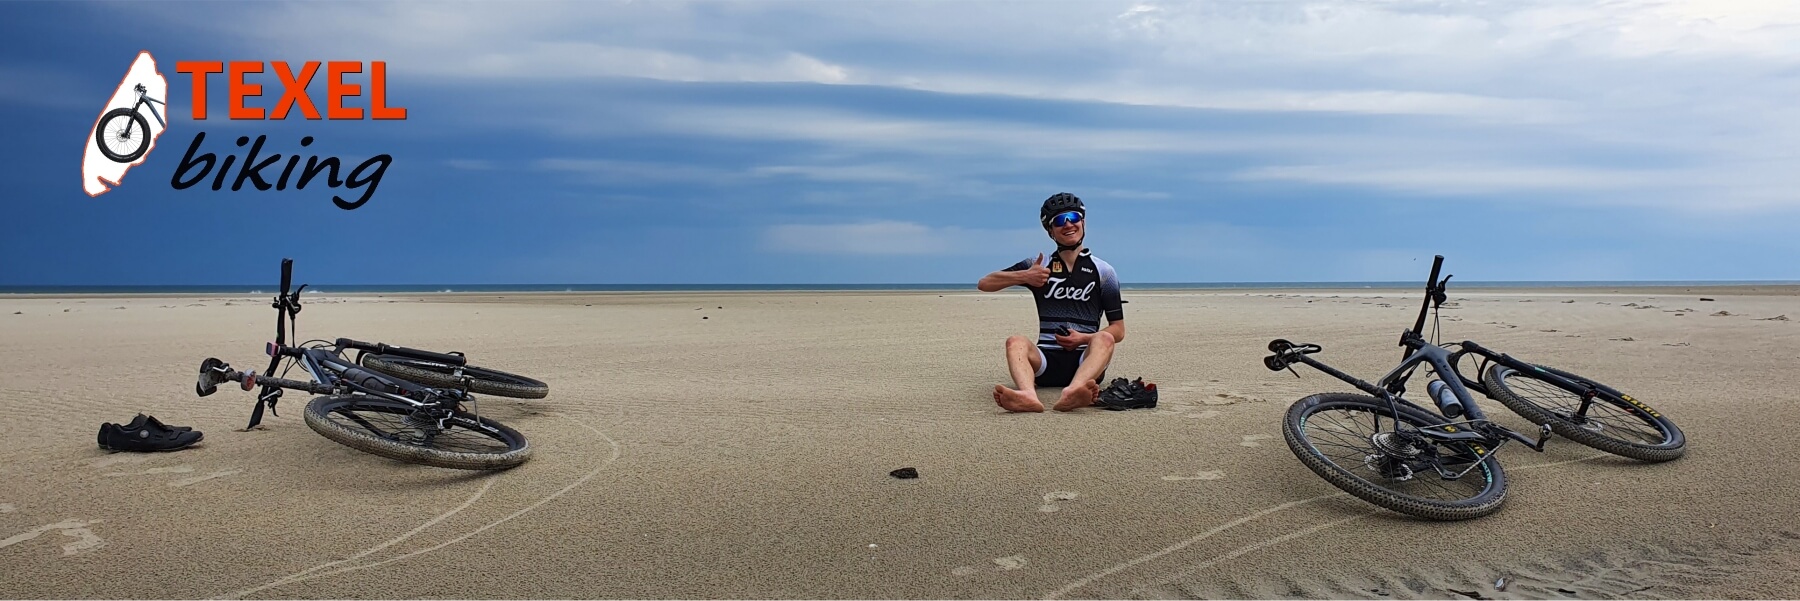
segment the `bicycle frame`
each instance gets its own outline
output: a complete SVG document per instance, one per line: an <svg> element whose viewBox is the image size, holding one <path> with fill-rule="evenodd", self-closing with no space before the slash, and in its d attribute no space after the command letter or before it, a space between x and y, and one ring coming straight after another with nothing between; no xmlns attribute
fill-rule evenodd
<svg viewBox="0 0 1800 601"><path fill-rule="evenodd" d="M137 102L132 106L135 113L140 105L147 107L158 122L159 127L166 128L166 123L153 104L163 104L166 108L166 103L148 96L147 91L142 84L138 84L135 89L138 96Z"/></svg>
<svg viewBox="0 0 1800 601"><path fill-rule="evenodd" d="M1398 431L1401 405L1445 419L1443 423L1416 429L1419 434L1441 442L1478 443L1493 446L1491 450L1476 449L1484 461L1508 442L1516 441L1541 452L1549 439L1550 426L1541 426L1536 440L1489 421L1468 391L1474 389L1489 395L1485 387L1461 374L1455 365L1465 354L1475 354L1515 369L1537 369L1528 364L1484 348L1471 341L1460 343L1456 352L1426 341L1419 332L1423 328L1427 312L1436 304L1440 306L1445 299L1445 285L1451 276L1438 279L1443 259L1441 255L1435 258L1420 313L1412 329L1404 330L1399 344L1405 348L1402 362L1373 384L1352 376L1306 355L1322 350L1315 345L1295 345L1284 340L1271 341L1269 349L1276 354L1265 359L1265 365L1274 370L1285 368L1294 362L1306 364L1387 402ZM1462 405L1466 419L1452 422L1441 410L1410 402L1403 398L1406 382L1420 365L1428 365ZM1543 372L1556 383L1577 386L1574 382ZM1584 414L1595 392L1592 386L1580 409ZM1381 432L1379 416L1375 416L1375 431Z"/></svg>
<svg viewBox="0 0 1800 601"><path fill-rule="evenodd" d="M1484 419L1468 391L1473 390L1491 398L1491 394L1478 379L1489 361L1523 372L1531 372L1534 377L1571 392L1580 391L1583 402L1574 416L1577 421L1585 417L1595 398L1603 394L1622 401L1631 402L1628 397L1605 386L1590 382L1578 382L1541 369L1536 366L1490 349L1468 340L1445 346L1456 346L1458 350L1452 353L1440 346L1431 344L1423 339L1422 332L1428 310L1441 306L1447 297L1446 288L1450 276L1437 280L1444 257L1440 255L1435 257L1424 300L1413 328L1402 333L1400 345L1405 347L1409 360L1427 349L1442 351L1445 355L1441 361L1431 361L1434 370L1469 412L1478 419ZM1466 355L1475 355L1484 358L1476 370L1476 378L1471 378L1460 372L1461 359ZM1382 380L1397 393L1403 392L1405 376L1389 384L1389 379L1407 367L1402 367ZM1453 379L1445 374L1455 374Z"/></svg>
<svg viewBox="0 0 1800 601"><path fill-rule="evenodd" d="M265 347L271 358L264 376L231 370L221 362L212 368L221 372L215 376L208 376L208 364L203 363L200 384L196 387L202 396L209 394L208 382L214 385L225 380L240 381L248 391L259 383L262 387L247 428L255 428L260 422L265 408L273 412L285 388L320 394L358 393L403 403L419 408L442 406L447 400L451 405L472 399L465 384L461 389L424 386L365 369L343 357L343 351L375 352L436 361L459 367L465 364L465 358L459 353L446 354L338 338L331 350L286 346L286 339L301 308L300 299L306 284L290 292L292 277L292 259L282 260L280 291L271 304L278 312L276 339ZM274 376L284 357L296 359L316 381L288 380Z"/></svg>

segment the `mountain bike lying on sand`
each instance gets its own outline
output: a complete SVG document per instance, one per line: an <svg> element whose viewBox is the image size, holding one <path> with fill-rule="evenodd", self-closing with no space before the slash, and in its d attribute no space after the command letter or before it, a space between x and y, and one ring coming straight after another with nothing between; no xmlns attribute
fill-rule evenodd
<svg viewBox="0 0 1800 601"><path fill-rule="evenodd" d="M457 469L506 469L527 461L532 451L521 434L509 427L479 415L479 406L471 391L534 398L546 396L548 388L540 381L503 372L467 366L465 357L459 353L448 354L338 338L332 344L319 339L287 347L286 338L299 311L302 287L290 293L292 259L282 260L281 289L273 304L278 312L276 340L265 346L271 361L265 374L275 374L285 358L311 375L312 380L292 380L236 370L217 358L208 358L201 364L195 391L201 396L211 395L222 382L238 382L245 391L262 386L248 428L259 425L265 406L273 413L284 388L322 395L307 404L303 415L308 426L325 437L355 449L403 461ZM354 360L343 356L349 349L358 351Z"/></svg>
<svg viewBox="0 0 1800 601"><path fill-rule="evenodd" d="M1609 453L1652 462L1673 460L1685 454L1685 436L1673 422L1642 402L1596 381L1564 371L1528 363L1470 342L1438 344L1437 310L1446 299L1447 276L1438 281L1443 256L1435 257L1423 304L1415 325L1401 334L1404 362L1372 385L1307 356L1322 351L1320 345L1271 340L1265 366L1276 372L1301 362L1346 382L1371 396L1346 393L1319 393L1297 401L1286 413L1283 431L1288 446L1309 469L1341 489L1374 504L1409 515L1440 520L1470 519L1494 513L1504 501L1507 480L1494 454L1507 443L1515 440L1541 452L1551 433ZM1488 420L1468 392L1472 389L1496 400L1541 428L1535 440ZM1426 388L1437 412L1404 399L1406 381L1421 364L1435 375ZM1480 383L1461 374L1461 359L1468 355L1481 356ZM1434 317L1431 343L1421 336L1428 309Z"/></svg>

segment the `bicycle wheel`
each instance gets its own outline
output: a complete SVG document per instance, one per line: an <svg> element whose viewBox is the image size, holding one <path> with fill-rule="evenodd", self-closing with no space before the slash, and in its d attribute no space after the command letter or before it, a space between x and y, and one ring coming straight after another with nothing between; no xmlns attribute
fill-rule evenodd
<svg viewBox="0 0 1800 601"><path fill-rule="evenodd" d="M412 382L429 386L453 388L461 384L452 374L456 367L434 361L391 355L369 355L362 358L364 367ZM472 379L469 390L476 393L515 398L530 399L544 398L548 393L548 385L535 379L495 370L471 366L462 366L462 373Z"/></svg>
<svg viewBox="0 0 1800 601"><path fill-rule="evenodd" d="M1291 451L1313 472L1346 492L1374 504L1400 513L1436 520L1460 520L1485 516L1498 510L1504 501L1507 483L1503 471L1494 458L1483 460L1491 449L1479 443L1437 442L1408 430L1443 425L1442 418L1401 405L1398 419L1408 427L1396 430L1395 417L1384 400L1364 395L1326 392L1303 398L1288 409L1282 433ZM1461 476L1455 479L1445 478L1434 465Z"/></svg>
<svg viewBox="0 0 1800 601"><path fill-rule="evenodd" d="M146 119L131 108L118 108L106 113L101 119L96 127L95 142L102 154L112 161L120 163L128 163L141 157L147 150L150 139L149 127Z"/></svg>
<svg viewBox="0 0 1800 601"><path fill-rule="evenodd" d="M492 420L461 412L453 412L440 431L433 422L422 426L408 419L416 411L412 405L361 395L318 396L307 405L304 417L308 426L327 438L358 450L402 461L455 469L490 470L511 468L529 460L531 450L521 433Z"/></svg>
<svg viewBox="0 0 1800 601"><path fill-rule="evenodd" d="M1587 446L1613 454L1651 462L1669 461L1685 455L1685 435L1673 422L1646 404L1611 388L1575 374L1543 366L1535 367L1573 381L1593 386L1598 393L1583 417L1577 418L1584 391L1566 390L1529 372L1494 363L1483 376L1483 383L1493 398L1533 423L1550 425L1555 434Z"/></svg>

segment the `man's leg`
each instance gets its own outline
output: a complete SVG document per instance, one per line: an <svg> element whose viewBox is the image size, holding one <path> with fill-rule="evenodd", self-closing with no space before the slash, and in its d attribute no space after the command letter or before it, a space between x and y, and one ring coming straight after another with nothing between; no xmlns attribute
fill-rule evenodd
<svg viewBox="0 0 1800 601"><path fill-rule="evenodd" d="M1004 409L1015 412L1042 412L1044 407L1037 397L1035 383L1036 373L1042 364L1039 353L1032 342L1023 336L1011 336L1006 340L1005 351L1009 371L1018 389L1009 389L1000 384L994 387L993 396L996 402Z"/></svg>
<svg viewBox="0 0 1800 601"><path fill-rule="evenodd" d="M1084 358L1070 383L1062 392L1054 408L1059 411L1067 411L1093 404L1100 390L1095 379L1108 367L1116 343L1110 333L1102 331L1094 336L1090 342Z"/></svg>

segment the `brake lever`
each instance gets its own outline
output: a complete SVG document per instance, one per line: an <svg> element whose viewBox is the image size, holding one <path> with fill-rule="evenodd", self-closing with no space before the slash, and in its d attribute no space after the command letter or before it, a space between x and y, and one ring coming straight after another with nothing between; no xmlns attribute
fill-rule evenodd
<svg viewBox="0 0 1800 601"><path fill-rule="evenodd" d="M303 284L290 295L289 306L288 312L290 317L296 317L301 310L301 294L309 284Z"/></svg>

